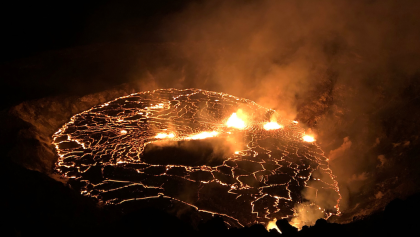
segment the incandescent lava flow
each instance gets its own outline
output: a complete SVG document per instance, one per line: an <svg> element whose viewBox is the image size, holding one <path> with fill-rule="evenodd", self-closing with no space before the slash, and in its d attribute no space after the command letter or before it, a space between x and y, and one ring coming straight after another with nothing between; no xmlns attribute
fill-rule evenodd
<svg viewBox="0 0 420 237"><path fill-rule="evenodd" d="M136 207L153 206L182 215L182 213L193 213L190 221L196 223L200 220L210 218L215 215L220 215L229 226L242 226L257 223L267 224L270 220L286 218L291 219L305 213L297 211L297 206L305 205L320 212L325 219L339 213L338 204L340 196L337 184L321 149L311 140L307 142L304 138L304 130L292 121L279 120L271 121L276 116L276 112L262 107L251 101L226 94L196 89L179 90L175 89L164 89L128 95L95 107L73 116L69 122L53 135L53 141L59 157L55 169L64 176L70 178L70 184L84 195L93 197L106 204L118 205L124 210ZM309 201L302 190L310 190L316 196ZM334 202L322 200L326 196L332 198Z"/></svg>

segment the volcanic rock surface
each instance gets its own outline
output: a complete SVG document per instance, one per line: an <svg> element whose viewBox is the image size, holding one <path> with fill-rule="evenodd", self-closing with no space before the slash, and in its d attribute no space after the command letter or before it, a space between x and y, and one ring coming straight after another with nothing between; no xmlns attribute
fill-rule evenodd
<svg viewBox="0 0 420 237"><path fill-rule="evenodd" d="M312 209L317 210L324 219L339 213L338 204L340 197L337 184L328 165L328 160L316 144L304 142L302 138L304 130L291 121L277 121L286 127L274 130L264 130L263 126L275 112L264 108L251 101L226 94L194 89L183 90L167 89L131 94L97 106L76 115L58 131L54 135L54 141L59 157L56 168L64 176L72 179L70 185L85 195L94 197L106 204L118 205L125 210L132 210L140 207L153 206L172 212L193 214L190 221L196 224L215 215L223 216L230 226L250 225L257 222L266 223L271 219L292 218L295 213L296 205L303 202ZM248 114L247 127L243 130L226 126L226 119L239 108ZM320 197L309 201L302 193L302 189L309 189Z"/></svg>

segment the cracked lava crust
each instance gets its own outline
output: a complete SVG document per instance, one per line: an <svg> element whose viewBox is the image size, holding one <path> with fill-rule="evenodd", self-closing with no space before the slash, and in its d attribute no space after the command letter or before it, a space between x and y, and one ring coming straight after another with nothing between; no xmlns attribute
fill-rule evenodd
<svg viewBox="0 0 420 237"><path fill-rule="evenodd" d="M337 183L328 165L328 160L314 141L305 141L304 130L295 122L278 118L275 122L269 120L276 116L276 112L260 106L252 101L221 93L195 89L178 90L172 88L131 94L92 108L76 115L52 136L58 155L55 170L70 179L71 186L83 194L97 199L107 205L118 205L124 210L141 207L152 206L175 213L179 216L188 215L189 221L196 223L200 220L206 220L215 215L221 215L229 226L237 227L259 223L267 224L270 220L286 218L290 219L298 215L295 205L302 203L321 211L325 219L339 213L338 204L340 197ZM333 197L334 205L324 205L323 200L306 200L302 192L306 188L320 197Z"/></svg>

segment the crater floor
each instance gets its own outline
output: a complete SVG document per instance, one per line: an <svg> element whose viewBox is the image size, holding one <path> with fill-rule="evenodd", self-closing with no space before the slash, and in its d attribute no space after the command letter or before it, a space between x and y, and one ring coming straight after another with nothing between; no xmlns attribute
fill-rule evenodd
<svg viewBox="0 0 420 237"><path fill-rule="evenodd" d="M84 195L93 197L107 205L118 205L124 210L148 206L153 206L176 214L181 217L186 215L193 224L220 214L228 225L237 227L257 223L267 223L272 219L291 218L299 214L296 210L298 204L303 204L322 213L325 219L339 213L338 204L340 197L337 183L328 165L328 160L316 143L303 141L304 131L298 124L278 118L277 122L283 125L281 129L265 130L264 126L276 113L251 101L226 94L196 89L179 90L172 88L131 94L92 108L76 115L52 136L59 157L56 166L56 171L71 179L71 185ZM226 125L229 116L239 109L244 110L247 115L246 127L241 130ZM309 199L303 192L315 194Z"/></svg>

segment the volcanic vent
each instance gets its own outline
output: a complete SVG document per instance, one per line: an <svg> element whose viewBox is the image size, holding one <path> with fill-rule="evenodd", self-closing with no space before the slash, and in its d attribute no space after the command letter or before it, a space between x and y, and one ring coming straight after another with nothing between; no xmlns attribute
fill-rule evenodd
<svg viewBox="0 0 420 237"><path fill-rule="evenodd" d="M327 159L320 148L312 141L305 141L303 129L295 122L275 119L276 113L251 101L226 94L196 89L178 90L173 88L131 94L94 107L75 116L52 136L59 156L55 169L70 180L72 187L79 190L83 195L94 197L106 204L119 206L124 210L146 206L153 206L179 214L188 213L190 220L195 223L202 219L207 219L214 215L221 215L230 226L241 226L256 223L267 223L272 219L292 218L310 211L316 212L325 218L339 213L338 204L340 197L337 184L329 168ZM309 207L303 211L298 212L298 207ZM314 197L310 198L304 193L313 193ZM326 196L335 201L324 201Z"/></svg>

